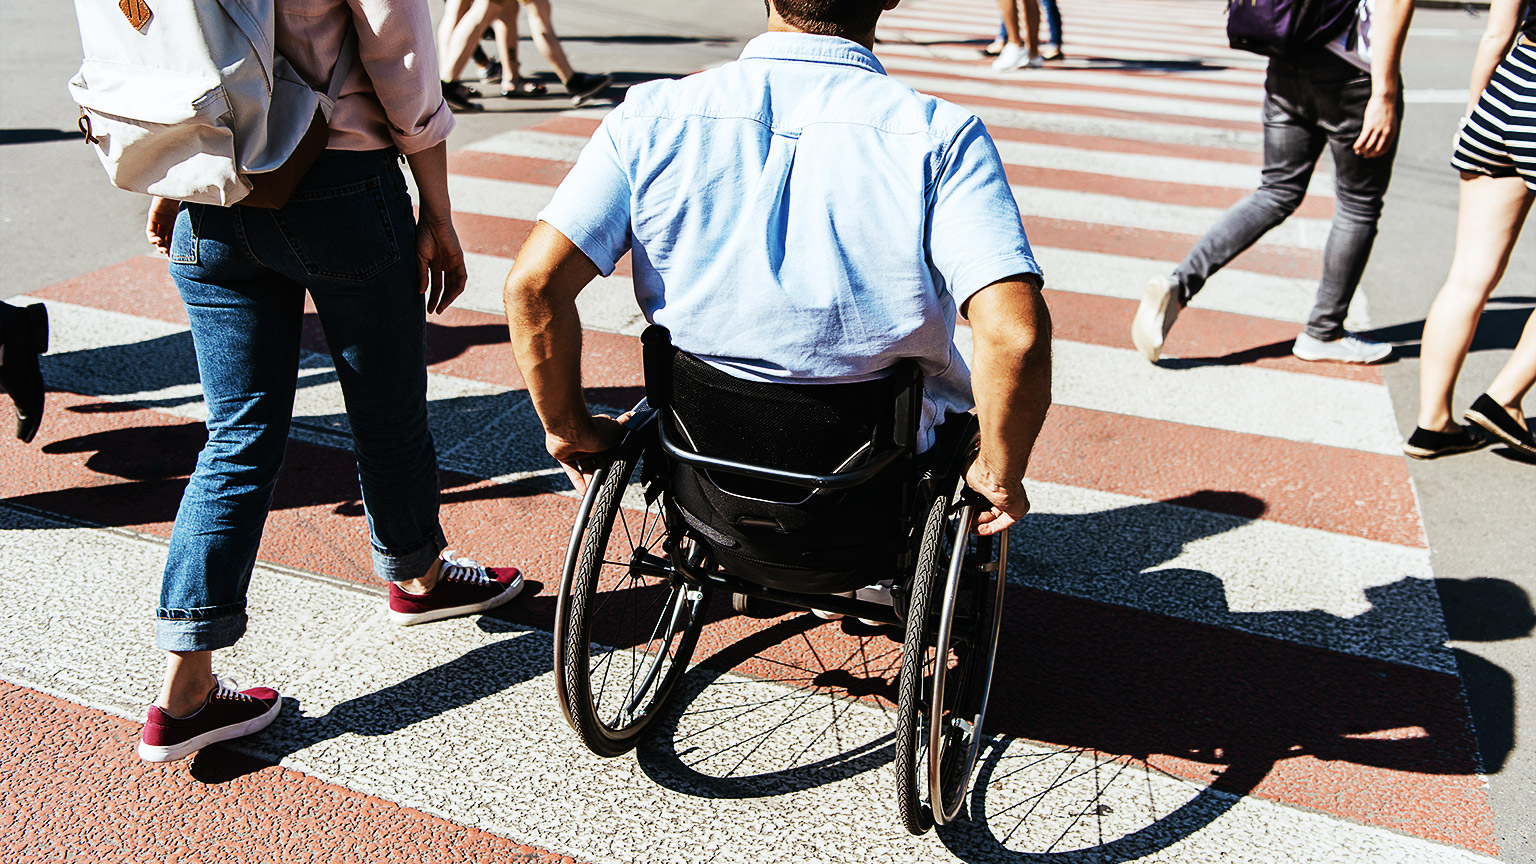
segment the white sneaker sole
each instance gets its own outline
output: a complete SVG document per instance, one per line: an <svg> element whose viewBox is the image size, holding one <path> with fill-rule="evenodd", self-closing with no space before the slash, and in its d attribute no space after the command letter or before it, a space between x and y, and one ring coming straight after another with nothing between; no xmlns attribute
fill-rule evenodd
<svg viewBox="0 0 1536 864"><path fill-rule="evenodd" d="M1158 276L1150 280L1133 319L1131 334L1134 345L1148 362L1156 363L1160 358L1167 332L1171 327L1169 311L1173 303L1173 287L1166 277Z"/></svg>
<svg viewBox="0 0 1536 864"><path fill-rule="evenodd" d="M514 599L524 587L524 578L520 573L501 594L479 603L445 608L418 613L406 613L389 610L389 618L395 624L401 626L411 626L452 617L456 617L489 610L500 606Z"/></svg>
<svg viewBox="0 0 1536 864"><path fill-rule="evenodd" d="M1384 345L1383 349L1369 355L1343 357L1321 352L1314 352L1303 348L1293 347L1292 355L1299 359L1310 362L1329 362L1362 365L1367 365L1379 362L1391 356L1392 350L1391 345Z"/></svg>
<svg viewBox="0 0 1536 864"><path fill-rule="evenodd" d="M140 740L136 752L143 761L156 763L176 761L212 744L253 734L269 726L281 712L282 700L280 695L266 713L243 723L215 729L174 745L162 746L151 746Z"/></svg>

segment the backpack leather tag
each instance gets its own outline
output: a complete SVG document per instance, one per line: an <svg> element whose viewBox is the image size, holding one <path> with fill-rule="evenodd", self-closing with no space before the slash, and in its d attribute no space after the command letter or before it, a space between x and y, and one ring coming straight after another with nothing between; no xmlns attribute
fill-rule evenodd
<svg viewBox="0 0 1536 864"><path fill-rule="evenodd" d="M153 16L152 11L145 0L119 0L119 7L131 25L137 30L142 30Z"/></svg>

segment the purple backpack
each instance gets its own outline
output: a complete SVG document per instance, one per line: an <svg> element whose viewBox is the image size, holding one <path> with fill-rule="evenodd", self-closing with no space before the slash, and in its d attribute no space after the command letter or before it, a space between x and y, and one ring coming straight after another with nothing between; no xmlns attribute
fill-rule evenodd
<svg viewBox="0 0 1536 864"><path fill-rule="evenodd" d="M1360 0L1229 0L1227 30L1231 47L1271 57L1287 57L1324 45L1349 29L1355 19Z"/></svg>

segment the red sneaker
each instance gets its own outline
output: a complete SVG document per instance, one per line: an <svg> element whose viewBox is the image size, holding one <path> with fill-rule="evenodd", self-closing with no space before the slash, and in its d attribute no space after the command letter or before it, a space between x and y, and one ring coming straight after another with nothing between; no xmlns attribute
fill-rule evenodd
<svg viewBox="0 0 1536 864"><path fill-rule="evenodd" d="M264 729L276 718L281 708L281 699L278 692L269 688L258 688L236 691L232 683L219 680L218 685L198 711L185 718L176 718L155 705L150 706L138 750L140 758L149 762L167 762L181 759L210 744L249 735Z"/></svg>
<svg viewBox="0 0 1536 864"><path fill-rule="evenodd" d="M522 590L524 582L520 571L515 567L487 568L467 559L454 559L451 551L444 551L439 582L428 594L411 594L401 589L397 583L391 583L389 589L389 617L396 624L406 626L493 609L515 598Z"/></svg>

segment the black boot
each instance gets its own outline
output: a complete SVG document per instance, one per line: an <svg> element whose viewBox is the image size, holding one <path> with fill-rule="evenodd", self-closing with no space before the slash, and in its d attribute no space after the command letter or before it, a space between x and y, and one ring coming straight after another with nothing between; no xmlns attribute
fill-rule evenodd
<svg viewBox="0 0 1536 864"><path fill-rule="evenodd" d="M4 357L0 364L0 386L11 396L17 415L16 436L24 442L30 442L38 431L44 407L44 385L37 357L48 349L48 319L45 307L41 304L18 307L0 303L0 341L4 346Z"/></svg>

